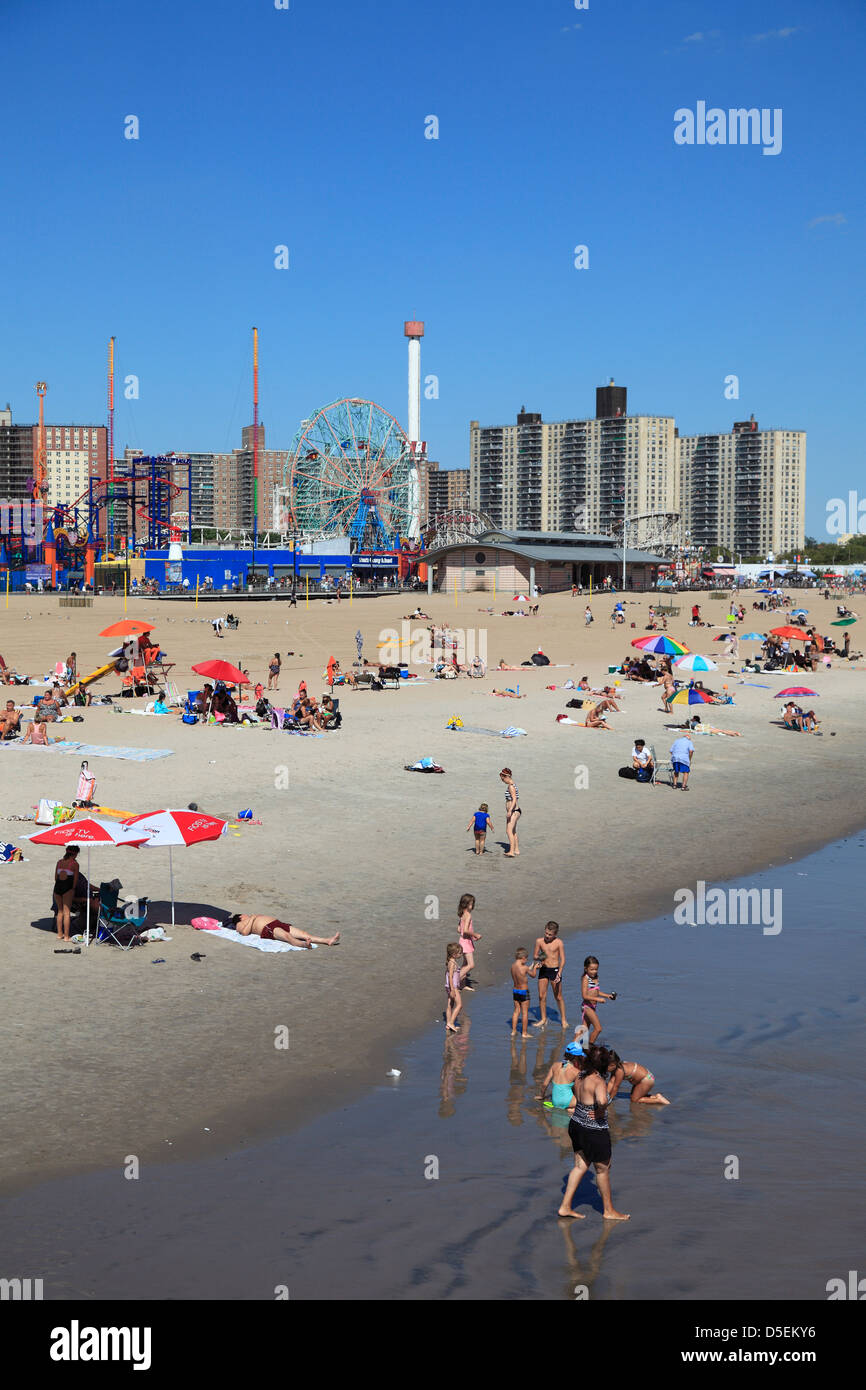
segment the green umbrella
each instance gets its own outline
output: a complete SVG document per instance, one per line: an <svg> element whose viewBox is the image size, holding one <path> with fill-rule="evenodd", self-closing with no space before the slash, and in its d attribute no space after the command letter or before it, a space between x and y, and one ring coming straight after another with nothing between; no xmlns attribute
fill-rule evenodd
<svg viewBox="0 0 866 1390"><path fill-rule="evenodd" d="M835 621L830 625L837 626L849 626L856 622L856 618L851 617Z"/></svg>

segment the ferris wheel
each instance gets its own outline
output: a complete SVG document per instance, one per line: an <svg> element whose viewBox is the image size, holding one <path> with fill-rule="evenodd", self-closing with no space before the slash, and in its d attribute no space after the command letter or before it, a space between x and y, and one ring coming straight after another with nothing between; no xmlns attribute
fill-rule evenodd
<svg viewBox="0 0 866 1390"><path fill-rule="evenodd" d="M419 535L419 498L418 457L397 420L379 406L367 400L345 398L322 408L302 424L294 439L284 478L284 506L291 528L309 535L347 534L361 548L398 548L402 539Z"/></svg>

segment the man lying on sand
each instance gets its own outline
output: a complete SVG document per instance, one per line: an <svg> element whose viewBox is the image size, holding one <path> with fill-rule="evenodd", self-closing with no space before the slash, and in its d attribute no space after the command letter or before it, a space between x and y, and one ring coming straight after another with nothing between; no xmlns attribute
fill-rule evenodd
<svg viewBox="0 0 866 1390"><path fill-rule="evenodd" d="M340 933L336 933L330 938L315 937L289 924L265 915L255 915L235 914L225 922L226 926L234 927L240 935L258 935L264 940L272 940L282 941L297 947L309 949L314 945L334 946L339 943Z"/></svg>

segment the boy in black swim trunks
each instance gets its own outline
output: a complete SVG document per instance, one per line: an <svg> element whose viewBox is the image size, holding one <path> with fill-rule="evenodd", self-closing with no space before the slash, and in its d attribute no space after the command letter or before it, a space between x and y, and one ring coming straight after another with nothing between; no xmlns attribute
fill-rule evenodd
<svg viewBox="0 0 866 1390"><path fill-rule="evenodd" d="M530 997L528 983L529 976L536 977L536 966L530 968L528 964L528 953L526 948L521 947L516 950L515 959L511 968L513 987L512 1037L516 1036L518 1017L522 1017L522 1038L528 1038L528 1013Z"/></svg>
<svg viewBox="0 0 866 1390"><path fill-rule="evenodd" d="M564 946L558 937L559 927L556 922L550 921L545 926L543 936L536 939L534 951L534 965L538 967L538 979L540 1019L532 1025L538 1027L545 1027L547 1023L547 999L548 983L552 984L554 996L560 1012L561 1025L563 1029L568 1026L562 989L562 978L565 962Z"/></svg>

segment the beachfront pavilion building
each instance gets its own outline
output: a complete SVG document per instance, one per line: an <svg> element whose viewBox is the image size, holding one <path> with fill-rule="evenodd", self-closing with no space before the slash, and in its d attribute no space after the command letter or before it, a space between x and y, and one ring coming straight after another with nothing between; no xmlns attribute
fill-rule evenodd
<svg viewBox="0 0 866 1390"><path fill-rule="evenodd" d="M494 592L509 596L521 593L532 599L536 586L544 592L568 590L575 584L599 589L609 578L618 591L622 586L623 552L610 537L602 535L495 530L480 534L470 542L461 542L433 548L421 558L427 563L427 592ZM646 551L627 548L625 553L626 587L643 591L652 587L664 558Z"/></svg>

